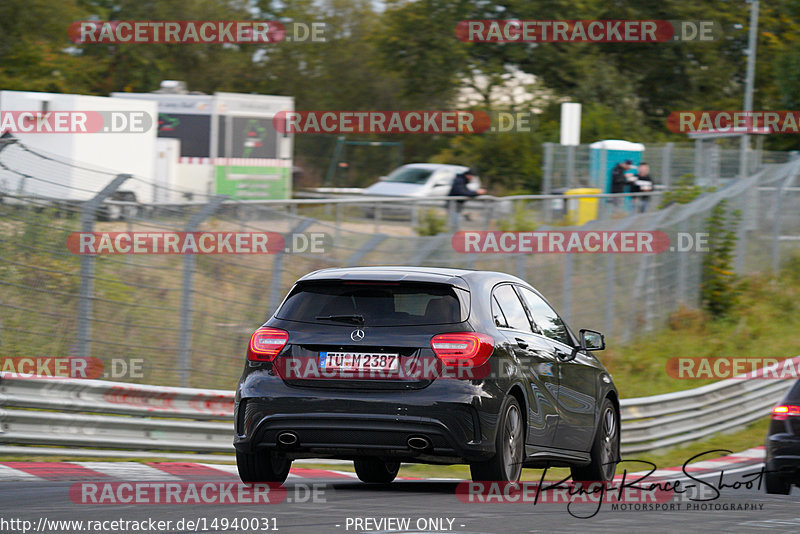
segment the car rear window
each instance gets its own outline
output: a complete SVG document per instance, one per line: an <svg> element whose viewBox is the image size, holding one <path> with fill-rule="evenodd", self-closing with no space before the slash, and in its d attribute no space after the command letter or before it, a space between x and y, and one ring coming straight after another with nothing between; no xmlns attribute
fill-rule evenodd
<svg viewBox="0 0 800 534"><path fill-rule="evenodd" d="M797 380L789 392L786 396L785 401L795 403L800 403L800 380Z"/></svg>
<svg viewBox="0 0 800 534"><path fill-rule="evenodd" d="M445 284L346 282L333 282L297 284L276 314L279 319L314 323L363 325L370 326L402 326L458 323L466 320L468 315L468 293Z"/></svg>

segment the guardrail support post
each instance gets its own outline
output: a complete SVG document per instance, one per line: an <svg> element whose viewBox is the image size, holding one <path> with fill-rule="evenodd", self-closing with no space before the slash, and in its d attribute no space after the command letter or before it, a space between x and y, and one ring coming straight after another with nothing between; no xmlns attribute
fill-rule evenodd
<svg viewBox="0 0 800 534"><path fill-rule="evenodd" d="M191 364L191 358L193 302L193 275L195 270L196 258L194 254L185 254L183 260L183 271L180 316L181 322L178 344L178 367L180 383L184 387L188 387ZM202 221L203 221L216 211L228 195L221 195L213 197L197 212L193 215L184 228L184 232L194 232Z"/></svg>
<svg viewBox="0 0 800 534"><path fill-rule="evenodd" d="M90 357L92 309L93 305L94 267L95 255L86 254L81 256L80 281L77 334L77 356L84 358ZM97 211L103 201L112 195L124 181L130 178L131 174L119 174L100 191L95 197L84 203L81 209L81 232L88 233L93 231Z"/></svg>

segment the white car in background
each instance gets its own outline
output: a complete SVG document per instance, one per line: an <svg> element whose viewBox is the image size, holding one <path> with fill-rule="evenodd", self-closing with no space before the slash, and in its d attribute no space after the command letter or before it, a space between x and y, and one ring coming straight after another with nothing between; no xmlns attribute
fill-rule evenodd
<svg viewBox="0 0 800 534"><path fill-rule="evenodd" d="M430 198L439 198L441 199L418 203L424 206L446 207L446 202L440 198L448 196L457 175L471 169L468 166L430 163L413 163L399 167L376 183L362 190L362 194L366 197L405 197L421 199ZM466 205L468 210L483 209L491 209L494 216L504 217L511 213L512 205L510 201L496 201L494 202L470 202ZM410 216L412 207L407 203L384 203L381 207L381 214L391 216ZM480 178L476 177L467 184L468 189L476 191L481 188ZM373 217L375 213L374 207L365 206L361 207L367 217Z"/></svg>
<svg viewBox="0 0 800 534"><path fill-rule="evenodd" d="M429 163L415 163L401 166L379 181L363 190L364 196L394 196L423 198L428 197L440 197L447 196L457 175L469 169L467 166ZM468 188L477 191L480 187L480 181L477 177L468 184Z"/></svg>

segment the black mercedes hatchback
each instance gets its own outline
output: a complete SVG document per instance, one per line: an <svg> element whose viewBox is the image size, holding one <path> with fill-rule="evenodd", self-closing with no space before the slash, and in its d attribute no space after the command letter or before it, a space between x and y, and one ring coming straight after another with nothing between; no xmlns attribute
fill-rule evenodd
<svg viewBox="0 0 800 534"><path fill-rule="evenodd" d="M590 352L605 348L602 334L582 329L577 337L540 293L523 280L504 273L441 268L399 267L364 267L319 270L298 280L273 316L251 336L244 370L237 388L235 403L235 444L239 474L244 482L283 482L295 458L331 458L353 460L358 477L364 482L385 483L393 481L401 463L469 464L473 480L518 481L522 467L570 466L573 479L584 481L611 480L619 457L620 429L619 396L608 372Z"/></svg>
<svg viewBox="0 0 800 534"><path fill-rule="evenodd" d="M765 446L766 451L765 468L765 488L767 493L788 495L791 491L792 486L800 484L800 379L792 387L779 404L773 408Z"/></svg>

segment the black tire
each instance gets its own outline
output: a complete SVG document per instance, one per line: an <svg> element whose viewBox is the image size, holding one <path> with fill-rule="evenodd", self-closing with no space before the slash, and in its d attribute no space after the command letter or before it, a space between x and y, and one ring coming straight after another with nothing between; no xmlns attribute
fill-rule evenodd
<svg viewBox="0 0 800 534"><path fill-rule="evenodd" d="M397 476L400 466L400 462L390 461L385 461L378 458L370 457L354 460L355 471L358 477L362 482L369 483L382 483L384 484L392 482Z"/></svg>
<svg viewBox="0 0 800 534"><path fill-rule="evenodd" d="M792 484L777 474L779 473L772 472L771 473L769 467L765 475L765 488L767 494L773 494L786 495L790 494Z"/></svg>
<svg viewBox="0 0 800 534"><path fill-rule="evenodd" d="M252 454L239 452L237 451L236 455L238 472L242 481L246 483L253 483L272 482L283 483L287 477L293 461L282 454L274 452L265 452Z"/></svg>
<svg viewBox="0 0 800 534"><path fill-rule="evenodd" d="M472 481L516 481L520 480L524 451L524 425L522 413L518 402L514 397L508 396L502 408L496 438L496 453L490 460L483 462L474 462L469 465Z"/></svg>
<svg viewBox="0 0 800 534"><path fill-rule="evenodd" d="M591 463L585 466L570 468L573 481L609 481L613 480L620 455L620 426L619 417L613 403L606 397L601 406L600 415L591 452Z"/></svg>

